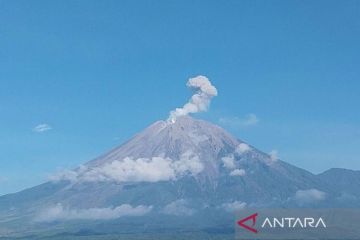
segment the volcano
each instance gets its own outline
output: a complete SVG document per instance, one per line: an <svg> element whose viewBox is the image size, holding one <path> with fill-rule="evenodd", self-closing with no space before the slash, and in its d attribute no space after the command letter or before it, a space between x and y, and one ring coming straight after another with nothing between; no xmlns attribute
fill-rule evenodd
<svg viewBox="0 0 360 240"><path fill-rule="evenodd" d="M208 234L223 233L232 233L234 212L245 207L304 207L359 206L359 185L355 184L352 188L345 188L341 183L335 184L332 176L359 180L360 172L348 170L330 170L320 175L316 175L271 156L257 149L253 146L233 136L217 125L187 116L182 116L173 121L157 121L123 144L75 169L55 174L50 181L38 186L13 194L0 197L0 236L25 236L49 233L57 234L68 233L86 233L103 234L107 233L128 234L174 232L204 232Z"/></svg>

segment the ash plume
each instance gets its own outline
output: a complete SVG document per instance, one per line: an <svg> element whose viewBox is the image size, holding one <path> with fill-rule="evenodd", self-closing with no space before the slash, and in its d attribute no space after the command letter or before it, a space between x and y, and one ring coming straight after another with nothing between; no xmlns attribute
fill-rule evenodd
<svg viewBox="0 0 360 240"><path fill-rule="evenodd" d="M211 99L215 96L217 96L217 89L211 83L207 77L200 75L189 79L186 85L191 89L195 90L195 93L185 105L181 108L176 108L175 110L171 111L168 120L170 122L175 123L177 118L181 116L185 116L191 113L195 113L204 111L208 111L207 110L210 104Z"/></svg>

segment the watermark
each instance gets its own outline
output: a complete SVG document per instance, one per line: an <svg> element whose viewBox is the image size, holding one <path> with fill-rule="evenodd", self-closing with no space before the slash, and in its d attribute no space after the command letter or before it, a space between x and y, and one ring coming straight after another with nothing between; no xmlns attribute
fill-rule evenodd
<svg viewBox="0 0 360 240"><path fill-rule="evenodd" d="M311 239L326 239L333 240L337 239L360 240L360 209L244 209L237 212L235 225L236 231L235 239L285 239L300 239L304 240Z"/></svg>

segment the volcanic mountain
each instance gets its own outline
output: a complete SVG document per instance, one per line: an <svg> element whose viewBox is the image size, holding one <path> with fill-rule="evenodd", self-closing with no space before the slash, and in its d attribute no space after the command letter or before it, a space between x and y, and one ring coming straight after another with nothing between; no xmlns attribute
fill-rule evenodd
<svg viewBox="0 0 360 240"><path fill-rule="evenodd" d="M293 207L354 205L358 204L359 191L353 188L343 190L340 182L334 188L332 174L347 179L347 171L330 171L317 175L274 158L239 139L233 136L220 127L210 123L184 115L173 122L157 121L125 143L75 169L62 172L53 176L50 182L19 192L0 197L0 236L35 234L48 231L59 232L74 232L90 228L100 232L138 233L140 232L193 231L233 231L233 211L246 207ZM359 180L359 172L352 171L350 178Z"/></svg>

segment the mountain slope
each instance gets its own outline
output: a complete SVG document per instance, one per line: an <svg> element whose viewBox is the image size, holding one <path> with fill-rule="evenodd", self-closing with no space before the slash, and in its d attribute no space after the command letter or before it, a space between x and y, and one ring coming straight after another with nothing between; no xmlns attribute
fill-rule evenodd
<svg viewBox="0 0 360 240"><path fill-rule="evenodd" d="M107 220L127 231L137 232L145 223L147 231L158 229L184 229L221 227L228 228L232 221L232 212L246 206L331 206L333 197L339 202L339 191L343 188L351 194L351 190L340 184L335 186L331 181L333 173L329 172L318 176L272 157L234 137L223 129L210 123L185 116L179 118L173 123L162 121L156 122L124 144L74 170L70 170L55 176L52 181L21 192L0 197L0 220L11 234L14 230L27 233L29 229L60 228L68 228L96 223L99 229L99 221ZM310 200L313 193L324 195L324 199L315 198L313 202L304 202L304 195L310 194ZM358 182L354 182L353 190L358 186ZM343 173L345 181L348 174ZM74 221L78 224L68 224ZM195 223L201 221L201 225Z"/></svg>
<svg viewBox="0 0 360 240"><path fill-rule="evenodd" d="M356 171L352 170L337 168L332 168L318 175L319 179L323 182L325 182L330 185L332 190L338 194L336 199L339 205L339 207L343 207L344 202L347 202L351 206L355 207L360 207L360 200L359 202L360 194L360 171Z"/></svg>

